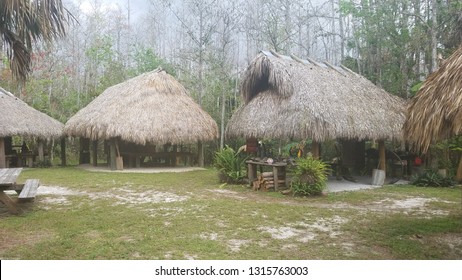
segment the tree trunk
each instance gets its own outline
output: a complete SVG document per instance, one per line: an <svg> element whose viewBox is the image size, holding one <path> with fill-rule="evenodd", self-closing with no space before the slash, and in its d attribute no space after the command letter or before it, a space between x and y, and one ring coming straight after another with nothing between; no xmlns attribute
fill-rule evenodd
<svg viewBox="0 0 462 280"><path fill-rule="evenodd" d="M333 0L331 0L331 9L332 15L331 13L332 19L331 23L332 45L332 54L330 60L332 63L337 64L337 60L336 41L336 36L337 36L336 32L335 21L336 21L335 14L335 1Z"/></svg>
<svg viewBox="0 0 462 280"><path fill-rule="evenodd" d="M221 106L221 118L220 137L220 149L223 149L224 147L225 129L225 115L226 103L225 96L226 98L225 89L222 89Z"/></svg>
<svg viewBox="0 0 462 280"><path fill-rule="evenodd" d="M462 182L462 156L461 154L457 170L456 177L456 181L460 183Z"/></svg>
<svg viewBox="0 0 462 280"><path fill-rule="evenodd" d="M431 35L431 72L432 72L436 71L438 67L437 52L437 5L436 0L431 0L431 6L432 4L431 11L431 18L432 22L430 31Z"/></svg>
<svg viewBox="0 0 462 280"><path fill-rule="evenodd" d="M199 18L199 74L198 72L199 78L199 105L202 109L202 104L203 90L204 92L203 85L203 77L204 51L203 47L204 43L203 41L204 25L204 18L203 11L201 8ZM198 142L198 163L200 167L204 167L204 148L202 142Z"/></svg>
<svg viewBox="0 0 462 280"><path fill-rule="evenodd" d="M339 22L340 48L340 52L341 56L340 59L340 63L344 63L343 62L345 58L345 40L344 31L343 16L341 11L340 8L338 13L339 15ZM340 0L338 0L338 6L340 6Z"/></svg>

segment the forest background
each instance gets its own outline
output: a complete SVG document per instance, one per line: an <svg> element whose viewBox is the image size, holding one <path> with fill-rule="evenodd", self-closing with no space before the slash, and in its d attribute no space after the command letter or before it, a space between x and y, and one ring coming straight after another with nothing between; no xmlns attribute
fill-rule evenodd
<svg viewBox="0 0 462 280"><path fill-rule="evenodd" d="M67 36L51 44L37 42L34 46L32 72L25 83L18 83L12 78L7 57L0 51L0 86L14 93L29 104L64 123L108 87L160 66L179 80L190 92L193 97L217 122L220 128L220 141L216 148L223 147L226 122L240 104L239 87L240 77L250 61L262 50L272 49L282 54L294 54L300 57L344 65L366 77L390 93L406 98L413 96L426 76L438 68L439 63L456 49L462 42L462 0L235 0L231 1L205 0L124 0L116 1L94 0L63 0L64 5L76 19L67 32Z"/></svg>

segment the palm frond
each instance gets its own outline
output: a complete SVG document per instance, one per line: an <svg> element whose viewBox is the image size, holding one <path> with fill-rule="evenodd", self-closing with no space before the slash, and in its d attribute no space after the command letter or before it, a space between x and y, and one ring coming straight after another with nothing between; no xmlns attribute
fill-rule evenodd
<svg viewBox="0 0 462 280"><path fill-rule="evenodd" d="M414 98L410 101L407 113L407 117L403 128L406 136L406 140L414 144L416 150L427 151L431 144L455 135L460 135L462 132L462 46L444 61L438 70L430 74Z"/></svg>
<svg viewBox="0 0 462 280"><path fill-rule="evenodd" d="M11 67L14 77L22 81L26 79L27 75L30 71L30 59L33 43L39 40L51 41L66 34L66 27L74 19L70 12L64 8L61 0L37 0L33 1L25 0L0 0L0 32L8 57L11 62Z"/></svg>

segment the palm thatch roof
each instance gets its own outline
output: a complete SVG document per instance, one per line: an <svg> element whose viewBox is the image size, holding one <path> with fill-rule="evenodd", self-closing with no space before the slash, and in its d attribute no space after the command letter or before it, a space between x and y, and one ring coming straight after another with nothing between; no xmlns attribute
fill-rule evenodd
<svg viewBox="0 0 462 280"><path fill-rule="evenodd" d="M42 139L47 139L58 138L62 136L64 125L60 122L41 112L31 107L21 100L2 88L0 88L0 137L17 136L36 137Z"/></svg>
<svg viewBox="0 0 462 280"><path fill-rule="evenodd" d="M329 139L343 138L350 139L402 139L402 133L401 129L405 119L405 104L403 100L386 92L363 77L342 66L338 67L325 63L319 63L310 59L304 60L293 56L289 57L272 52L261 52L251 63L244 74L240 89L244 103L233 115L227 126L227 137L248 137L284 139L290 138L303 139L309 138L319 142Z"/></svg>
<svg viewBox="0 0 462 280"><path fill-rule="evenodd" d="M147 143L158 144L170 143L175 144L181 144L194 143L198 141L207 141L217 138L218 134L217 124L189 95L187 91L178 81L161 69L157 69L151 72L145 73L121 83L108 88L84 108L68 120L65 126L65 133L71 136L89 138L93 140L102 139L106 140L119 137L124 141L143 145Z"/></svg>
<svg viewBox="0 0 462 280"><path fill-rule="evenodd" d="M408 141L414 144L416 148L426 153L431 144L455 135L460 135L462 131L462 46L444 61L438 70L430 74L414 98L411 99L408 109L407 118L404 125L405 136Z"/></svg>

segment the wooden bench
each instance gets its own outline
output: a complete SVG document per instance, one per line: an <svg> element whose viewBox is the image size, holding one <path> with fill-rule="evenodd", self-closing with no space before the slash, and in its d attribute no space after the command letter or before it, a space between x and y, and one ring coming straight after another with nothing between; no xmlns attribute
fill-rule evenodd
<svg viewBox="0 0 462 280"><path fill-rule="evenodd" d="M39 180L37 179L27 179L25 183L23 188L18 197L19 200L27 200L34 199L36 195L38 187L39 187Z"/></svg>

